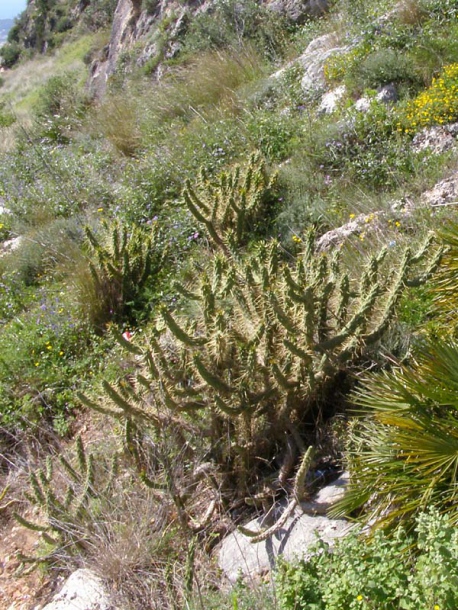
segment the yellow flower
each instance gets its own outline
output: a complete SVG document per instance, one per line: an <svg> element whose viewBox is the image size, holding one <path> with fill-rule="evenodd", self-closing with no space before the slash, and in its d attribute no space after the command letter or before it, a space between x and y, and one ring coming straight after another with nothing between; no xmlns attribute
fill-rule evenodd
<svg viewBox="0 0 458 610"><path fill-rule="evenodd" d="M301 238L296 235L293 235L292 237L292 241L296 243L300 243L302 242Z"/></svg>
<svg viewBox="0 0 458 610"><path fill-rule="evenodd" d="M355 214L353 213L352 212L349 216L350 219L354 219L355 218Z"/></svg>
<svg viewBox="0 0 458 610"><path fill-rule="evenodd" d="M357 599L357 601L361 602L363 600L363 596L362 595L358 595L356 599Z"/></svg>
<svg viewBox="0 0 458 610"><path fill-rule="evenodd" d="M46 349L51 350L52 348L52 346L51 345L47 345L46 348Z"/></svg>
<svg viewBox="0 0 458 610"><path fill-rule="evenodd" d="M104 208L98 208L97 211L98 212L100 213L104 211Z"/></svg>
<svg viewBox="0 0 458 610"><path fill-rule="evenodd" d="M434 610L440 610L440 606L437 604L434 605Z"/></svg>
<svg viewBox="0 0 458 610"><path fill-rule="evenodd" d="M61 356L65 354L63 353L65 352L61 351L59 352L59 356Z"/></svg>
<svg viewBox="0 0 458 610"><path fill-rule="evenodd" d="M402 224L398 221L396 221L395 224L396 227L400 227L401 225Z"/></svg>

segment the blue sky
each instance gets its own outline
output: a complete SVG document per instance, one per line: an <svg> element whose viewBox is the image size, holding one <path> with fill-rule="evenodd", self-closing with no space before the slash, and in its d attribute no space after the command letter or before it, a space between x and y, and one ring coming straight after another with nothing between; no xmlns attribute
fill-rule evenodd
<svg viewBox="0 0 458 610"><path fill-rule="evenodd" d="M0 19L14 18L18 15L25 9L27 4L27 0L0 0Z"/></svg>

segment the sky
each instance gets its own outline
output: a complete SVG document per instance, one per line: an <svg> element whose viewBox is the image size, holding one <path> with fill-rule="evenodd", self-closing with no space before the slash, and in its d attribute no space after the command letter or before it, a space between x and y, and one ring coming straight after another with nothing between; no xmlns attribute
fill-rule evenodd
<svg viewBox="0 0 458 610"><path fill-rule="evenodd" d="M25 9L27 4L27 0L0 0L0 19L4 19L13 18L17 16Z"/></svg>

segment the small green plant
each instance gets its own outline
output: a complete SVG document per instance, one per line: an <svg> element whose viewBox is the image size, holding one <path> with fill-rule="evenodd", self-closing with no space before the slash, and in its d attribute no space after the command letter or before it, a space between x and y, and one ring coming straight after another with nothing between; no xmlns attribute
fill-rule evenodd
<svg viewBox="0 0 458 610"><path fill-rule="evenodd" d="M63 548L70 555L77 550L81 551L87 543L85 539L85 523L88 519L93 508L91 506L98 497L108 493L116 477L116 457L110 467L99 462L96 467L93 455L86 452L80 436L76 442L76 459L74 465L62 455L59 457L60 477L65 473L65 487L58 491L57 475L54 461L49 457L44 468L30 474L30 499L41 511L44 522L35 524L16 512L14 516L20 524L31 530L40 532L45 543L51 547L50 552L41 557L22 557L22 562L34 565L43 562L50 562ZM96 469L99 473L104 471L105 481L96 483Z"/></svg>
<svg viewBox="0 0 458 610"><path fill-rule="evenodd" d="M6 68L11 68L18 62L21 55L21 48L18 43L14 42L8 42L1 47L0 50L1 65Z"/></svg>
<svg viewBox="0 0 458 610"><path fill-rule="evenodd" d="M416 520L414 534L407 535L402 526L398 526L390 538L379 531L370 538L355 532L335 544L332 550L320 541L310 559L296 564L281 563L277 577L279 607L283 610L339 610L343 608L350 610L392 610L399 608L414 610L421 608L427 610L453 610L458 602L458 538L456 529L445 516L435 511L421 513Z"/></svg>

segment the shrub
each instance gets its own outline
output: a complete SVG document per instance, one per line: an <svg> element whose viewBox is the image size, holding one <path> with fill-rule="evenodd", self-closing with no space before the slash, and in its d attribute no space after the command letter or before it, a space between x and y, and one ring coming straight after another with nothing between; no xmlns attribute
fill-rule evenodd
<svg viewBox="0 0 458 610"><path fill-rule="evenodd" d="M20 57L21 53L21 48L18 43L14 42L10 42L3 45L0 49L1 65L7 68L12 68L18 61Z"/></svg>
<svg viewBox="0 0 458 610"><path fill-rule="evenodd" d="M458 116L458 64L452 64L444 67L441 75L436 79L434 79L430 87L406 106L403 119L399 125L399 129L407 133L414 133L423 127L436 124L446 124L457 120Z"/></svg>
<svg viewBox="0 0 458 610"><path fill-rule="evenodd" d="M360 277L350 277L337 252L333 256L315 252L313 235L297 239L297 255L288 263L283 260L277 242L261 243L246 252L242 250L258 207L268 195L270 185L255 157L242 172L239 168L221 176L219 182L207 181L195 189L187 185L184 200L206 234L210 247L208 259L189 285L177 284L177 289L188 301L185 311L173 312L163 306L151 333L150 346L130 348L145 362L133 391L128 393L106 385L110 413L135 418L136 424L160 427L161 414L170 412L171 416L196 416L210 446L216 467L230 493L245 494L291 434L300 435L304 424L313 420L344 371L356 365L362 355L376 345L389 325L405 285L426 249L414 256L408 250L400 255L400 263L388 273L387 251L368 259ZM437 264L437 255L426 266Z"/></svg>
<svg viewBox="0 0 458 610"><path fill-rule="evenodd" d="M136 313L145 308L146 287L156 280L163 268L166 252L154 221L148 231L143 227L132 226L128 227L116 222L109 224L105 222L102 226L102 230L99 234L86 226L86 241L90 254L89 266L92 282L81 282L82 276L78 290L81 307L94 326L100 331L108 321L117 321L128 325L136 322Z"/></svg>
<svg viewBox="0 0 458 610"><path fill-rule="evenodd" d="M393 610L399 608L410 610L453 610L458 604L458 533L446 516L434 511L421 513L416 520L414 533L408 536L402 526L398 526L390 538L379 531L369 538L356 532L337 542L331 550L325 543L318 543L310 559L296 564L282 564L277 575L279 606L282 610L339 610L343 608L350 610Z"/></svg>

